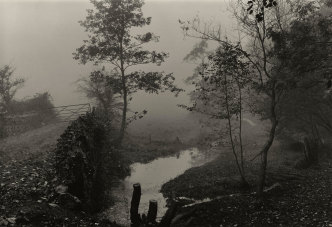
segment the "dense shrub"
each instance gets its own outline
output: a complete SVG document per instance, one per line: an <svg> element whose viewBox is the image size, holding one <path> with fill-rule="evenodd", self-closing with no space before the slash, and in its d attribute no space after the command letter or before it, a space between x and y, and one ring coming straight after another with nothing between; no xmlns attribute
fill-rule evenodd
<svg viewBox="0 0 332 227"><path fill-rule="evenodd" d="M76 120L67 128L58 141L56 149L56 168L58 176L62 183L68 186L68 192L77 197L82 201L85 209L93 212L98 211L102 208L104 199L104 192L114 178L120 178L126 176L129 172L128 166L122 164L121 158L113 144L116 137L115 132L107 115L102 112L97 110L93 110L80 117Z"/></svg>

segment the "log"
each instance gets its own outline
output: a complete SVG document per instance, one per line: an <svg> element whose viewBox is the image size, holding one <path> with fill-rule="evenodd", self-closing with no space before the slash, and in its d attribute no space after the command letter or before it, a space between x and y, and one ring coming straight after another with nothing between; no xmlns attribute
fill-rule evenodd
<svg viewBox="0 0 332 227"><path fill-rule="evenodd" d="M140 202L141 194L141 187L139 183L137 183L133 185L133 193L131 202L130 215L131 223L131 227L139 227L140 223L141 223L141 219L139 214L138 211L139 206Z"/></svg>
<svg viewBox="0 0 332 227"><path fill-rule="evenodd" d="M185 227L189 227L193 224L192 223L195 219L195 217L191 217L185 224Z"/></svg>
<svg viewBox="0 0 332 227"><path fill-rule="evenodd" d="M158 204L156 200L150 200L149 203L149 208L147 216L147 222L150 223L156 223L157 212L158 208Z"/></svg>
<svg viewBox="0 0 332 227"><path fill-rule="evenodd" d="M192 216L194 216L195 210L195 208L191 209L191 210L177 215L172 219L171 223L172 225L177 223L179 221L183 219L186 219Z"/></svg>

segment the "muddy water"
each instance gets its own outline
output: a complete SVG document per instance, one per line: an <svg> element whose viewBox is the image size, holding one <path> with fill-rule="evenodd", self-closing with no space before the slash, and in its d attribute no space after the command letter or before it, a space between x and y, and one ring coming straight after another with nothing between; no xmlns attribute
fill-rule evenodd
<svg viewBox="0 0 332 227"><path fill-rule="evenodd" d="M214 155L207 155L195 148L192 148L181 152L175 156L163 158L159 158L147 164L135 163L131 166L131 176L127 177L124 181L120 182L118 186L111 192L115 200L115 204L103 214L109 219L125 226L130 225L129 214L130 204L133 188L132 184L140 183L142 190L141 202L139 208L139 213L147 213L150 199L158 200L158 213L157 217L162 217L166 211L166 200L159 191L163 184L181 174L190 168L201 165L213 159Z"/></svg>

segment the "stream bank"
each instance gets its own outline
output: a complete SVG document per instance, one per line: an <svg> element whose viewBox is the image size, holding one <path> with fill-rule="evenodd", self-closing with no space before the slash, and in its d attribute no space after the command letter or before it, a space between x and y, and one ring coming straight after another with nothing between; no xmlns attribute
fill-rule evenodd
<svg viewBox="0 0 332 227"><path fill-rule="evenodd" d="M189 148L191 149L186 149L173 156L158 158L148 163L135 163L131 165L131 175L124 180L118 183L118 185L112 190L111 195L114 200L114 205L105 211L101 216L105 216L119 224L126 226L130 224L130 219L129 212L132 193L134 183L141 183L142 191L141 201L139 209L139 213L147 213L149 202L152 199L157 200L158 204L158 212L157 217L162 217L168 208L166 206L167 202L163 195L159 192L163 184L183 173L187 170L191 168L200 166L214 159L215 155L203 152L196 148Z"/></svg>
<svg viewBox="0 0 332 227"><path fill-rule="evenodd" d="M241 189L238 174L230 156L224 154L213 161L201 166L187 170L186 172L163 185L161 191L165 197L182 197L184 201L190 203L202 200L200 204L189 206L183 206L177 213L189 213L189 216L181 220L172 226L177 227L184 226L197 227L210 226L214 227L229 226L332 226L332 215L331 211L332 199L332 161L331 157L322 159L318 165L308 169L296 169L288 162L295 163L296 158L286 154L282 155L274 152L270 154L269 167L267 175L267 187L276 183L280 185L276 190L272 190L266 193L263 199L259 200L254 193L256 188L258 163L251 163L247 167L246 177L253 188L247 190ZM278 162L273 156L279 157Z"/></svg>
<svg viewBox="0 0 332 227"><path fill-rule="evenodd" d="M331 211L332 199L332 189L331 185L332 173L332 160L323 162L318 168L309 169L302 172L303 180L288 180L281 183L282 187L281 190L269 193L266 196L263 200L258 200L256 196L252 194L246 194L235 196L225 196L220 199L213 200L209 202L199 204L189 207L183 207L177 212L182 213L187 213L191 212L191 216L176 223L173 227L182 227L186 226L195 227L212 226L210 227L241 226L256 226L260 227L269 226L296 226L300 227L307 226L313 226L328 227L332 226L332 215Z"/></svg>

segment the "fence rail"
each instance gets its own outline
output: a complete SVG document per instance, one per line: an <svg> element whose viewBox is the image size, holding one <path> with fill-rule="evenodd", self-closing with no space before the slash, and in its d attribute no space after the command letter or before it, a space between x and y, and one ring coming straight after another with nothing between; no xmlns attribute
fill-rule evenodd
<svg viewBox="0 0 332 227"><path fill-rule="evenodd" d="M52 108L56 114L58 120L65 122L69 122L74 120L78 118L80 115L84 115L86 112L90 112L91 111L91 107L89 103L85 103L87 104L78 104L74 105L60 106Z"/></svg>

